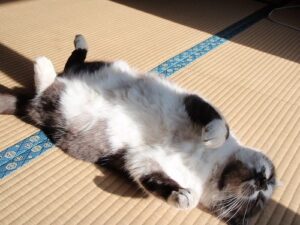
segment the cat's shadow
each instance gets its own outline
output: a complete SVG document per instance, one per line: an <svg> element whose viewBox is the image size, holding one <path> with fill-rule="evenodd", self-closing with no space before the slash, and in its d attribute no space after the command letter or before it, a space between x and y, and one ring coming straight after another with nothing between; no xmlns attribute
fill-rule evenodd
<svg viewBox="0 0 300 225"><path fill-rule="evenodd" d="M96 168L100 170L103 175L96 176L93 181L95 185L104 191L112 194L124 197L133 198L146 198L149 196L139 188L137 184L132 181L127 175L118 171L107 168L101 167L96 165ZM250 219L249 223L244 224L251 225L264 225L275 224L279 225L284 224L300 224L300 216L298 213L276 201L270 199L264 210L256 216L254 218Z"/></svg>
<svg viewBox="0 0 300 225"><path fill-rule="evenodd" d="M34 80L33 73L34 75L33 63L32 61L15 50L1 43L0 44L0 71L4 74L5 74L11 78L17 83L19 87L13 89L14 93L22 93L24 92L32 94L34 93ZM3 88L3 85L0 90L1 91L8 91Z"/></svg>
<svg viewBox="0 0 300 225"><path fill-rule="evenodd" d="M127 174L114 170L95 165L96 168L100 170L103 175L96 176L93 180L94 184L101 189L106 192L108 192L112 194L125 197L136 198L147 198L148 196L144 191L140 189L136 183L131 180Z"/></svg>

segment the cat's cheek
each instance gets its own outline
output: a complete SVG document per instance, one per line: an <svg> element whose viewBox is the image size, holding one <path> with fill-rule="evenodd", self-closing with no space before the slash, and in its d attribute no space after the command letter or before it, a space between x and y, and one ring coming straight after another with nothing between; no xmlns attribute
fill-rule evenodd
<svg viewBox="0 0 300 225"><path fill-rule="evenodd" d="M198 204L198 202L193 191L189 189L180 189L177 191L173 191L167 200L168 204L169 204L179 209L181 209L186 210L195 208Z"/></svg>

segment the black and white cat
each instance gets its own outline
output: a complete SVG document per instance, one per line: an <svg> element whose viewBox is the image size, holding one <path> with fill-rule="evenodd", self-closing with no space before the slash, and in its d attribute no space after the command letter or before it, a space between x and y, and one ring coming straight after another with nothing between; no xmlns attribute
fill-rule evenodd
<svg viewBox="0 0 300 225"><path fill-rule="evenodd" d="M116 167L127 172L134 181L147 192L180 209L205 208L215 215L233 224L243 224L249 217L262 208L266 200L270 198L276 185L274 167L271 161L260 152L241 145L230 131L224 118L217 109L198 95L187 92L155 74L148 73L142 74L129 67L124 61L110 62L85 62L87 46L83 36L77 35L74 42L75 48L68 60L63 73L58 76L50 60L45 57L37 58L34 66L35 74L36 95L27 102L7 94L0 95L0 114L15 114L29 118L32 123L39 126L55 144L68 154L78 159Z"/></svg>

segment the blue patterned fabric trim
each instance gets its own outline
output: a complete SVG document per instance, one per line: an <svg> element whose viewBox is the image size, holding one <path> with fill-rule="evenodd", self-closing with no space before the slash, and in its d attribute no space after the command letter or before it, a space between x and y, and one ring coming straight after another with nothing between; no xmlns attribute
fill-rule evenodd
<svg viewBox="0 0 300 225"><path fill-rule="evenodd" d="M4 150L0 152L0 179L1 179L15 171L43 153L51 148L53 145L45 134L41 130L31 136Z"/></svg>
<svg viewBox="0 0 300 225"><path fill-rule="evenodd" d="M182 68L193 62L199 58L205 55L226 42L231 38L243 31L266 16L273 8L272 6L267 6L259 10L254 13L235 23L202 42L183 52L171 58L155 68L152 71L163 75L167 77L173 74Z"/></svg>
<svg viewBox="0 0 300 225"><path fill-rule="evenodd" d="M266 16L272 8L268 6L263 8L238 22L189 49L164 62L152 70L153 71L168 77L197 59L223 44L231 38ZM0 152L0 180L17 170L48 150L52 148L53 144L41 130L31 136L4 150Z"/></svg>

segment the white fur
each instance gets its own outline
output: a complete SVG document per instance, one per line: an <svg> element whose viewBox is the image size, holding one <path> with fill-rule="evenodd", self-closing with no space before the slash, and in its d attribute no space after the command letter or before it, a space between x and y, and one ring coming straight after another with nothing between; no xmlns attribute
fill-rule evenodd
<svg viewBox="0 0 300 225"><path fill-rule="evenodd" d="M168 202L169 204L181 209L188 209L195 208L198 204L198 198L197 200L194 196L196 195L193 193L193 190L185 189L179 189L179 191L173 191L168 199Z"/></svg>
<svg viewBox="0 0 300 225"><path fill-rule="evenodd" d="M134 70L127 64L128 63L122 60L118 60L118 61L113 62L112 67L113 68L120 71L120 72L127 73L133 75L131 74L136 74L135 70Z"/></svg>
<svg viewBox="0 0 300 225"><path fill-rule="evenodd" d="M37 94L39 94L41 93L49 87L54 81L56 77L56 73L53 65L51 61L47 58L42 56L43 57L40 57L36 58L35 62L34 67L35 76L34 77Z"/></svg>

